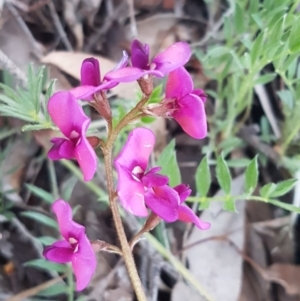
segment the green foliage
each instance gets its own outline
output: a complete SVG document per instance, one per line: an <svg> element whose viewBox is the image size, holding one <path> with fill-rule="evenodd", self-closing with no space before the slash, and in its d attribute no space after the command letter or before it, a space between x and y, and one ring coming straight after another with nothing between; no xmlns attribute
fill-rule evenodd
<svg viewBox="0 0 300 301"><path fill-rule="evenodd" d="M159 157L157 161L157 165L162 167L161 173L168 176L169 178L169 185L171 186L175 186L181 183L181 175L176 156L175 147L175 140L173 139L162 152Z"/></svg>
<svg viewBox="0 0 300 301"><path fill-rule="evenodd" d="M53 92L54 84L54 80L51 81L49 86L43 95L46 78L46 69L43 67L36 71L31 64L28 69L28 85L26 89L21 88L13 89L7 85L0 83L0 88L3 92L0 96L0 114L3 116L8 116L17 118L29 123L22 128L25 131L39 130L47 128L52 128L50 117L46 109L48 101Z"/></svg>
<svg viewBox="0 0 300 301"><path fill-rule="evenodd" d="M26 184L26 188L31 192L42 200L49 204L52 204L54 201L54 197L48 192L38 187L31 184Z"/></svg>
<svg viewBox="0 0 300 301"><path fill-rule="evenodd" d="M24 265L26 267L33 267L47 271L55 271L59 273L65 273L67 270L67 266L65 265L55 263L48 261L44 259L37 259L26 262Z"/></svg>
<svg viewBox="0 0 300 301"><path fill-rule="evenodd" d="M257 185L258 179L258 168L257 155L250 163L247 168L245 174L245 192L249 194L250 194L253 192Z"/></svg>
<svg viewBox="0 0 300 301"><path fill-rule="evenodd" d="M200 196L203 197L207 196L211 183L211 175L208 163L207 155L201 161L196 171L195 175L195 179L197 191Z"/></svg>
<svg viewBox="0 0 300 301"><path fill-rule="evenodd" d="M230 194L231 190L231 181L232 181L230 172L228 167L223 157L223 155L222 155L217 159L216 168L216 176L219 184L222 190L228 195Z"/></svg>
<svg viewBox="0 0 300 301"><path fill-rule="evenodd" d="M56 221L49 217L41 213L37 212L29 211L25 211L27 212L22 212L21 215L28 218L32 219L40 223L53 228L57 229L57 225Z"/></svg>

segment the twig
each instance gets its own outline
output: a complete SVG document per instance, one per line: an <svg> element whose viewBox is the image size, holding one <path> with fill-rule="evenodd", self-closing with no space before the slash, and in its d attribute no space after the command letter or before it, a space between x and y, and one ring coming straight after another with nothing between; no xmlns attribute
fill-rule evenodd
<svg viewBox="0 0 300 301"><path fill-rule="evenodd" d="M108 15L108 16L105 21L104 24L98 32L94 34L94 36L90 38L89 42L87 43L83 49L86 52L90 52L93 47L94 49L94 47L96 43L100 43L102 39L102 37L108 30L112 25L114 21L118 19L120 15L125 14L125 10L127 10L127 8L126 1L121 1L121 2L114 10L112 15Z"/></svg>
<svg viewBox="0 0 300 301"><path fill-rule="evenodd" d="M1 49L0 52L0 68L5 70L11 74L17 81L22 87L27 87L27 83L28 83L26 74L12 61L9 58Z"/></svg>
<svg viewBox="0 0 300 301"><path fill-rule="evenodd" d="M8 9L16 19L20 27L29 40L30 42L33 46L35 50L34 54L39 58L41 57L41 48L38 46L40 46L36 41L34 37L26 24L15 7L10 3L6 2Z"/></svg>
<svg viewBox="0 0 300 301"><path fill-rule="evenodd" d="M230 7L215 24L211 29L208 28L203 38L199 41L191 44L191 47L197 47L202 46L212 37L217 33L223 24L225 18L230 16L234 11L233 7Z"/></svg>
<svg viewBox="0 0 300 301"><path fill-rule="evenodd" d="M64 29L61 23L52 0L48 4L49 10L50 8L51 15L58 33L64 45L68 51L72 51L73 53L73 48L69 40L68 39Z"/></svg>
<svg viewBox="0 0 300 301"><path fill-rule="evenodd" d="M133 0L127 0L128 5L129 9L130 22L130 26L132 38L136 38L138 35L137 25L135 17L134 7L134 3Z"/></svg>
<svg viewBox="0 0 300 301"><path fill-rule="evenodd" d="M275 136L278 140L281 136L281 133L275 117L274 114L273 110L270 103L271 103L267 93L266 90L265 86L261 85L255 85L254 90L258 97L262 107L268 119Z"/></svg>
<svg viewBox="0 0 300 301"><path fill-rule="evenodd" d="M62 280L64 276L61 276L41 284L34 287L21 292L6 300L7 301L21 301L27 298L31 297L44 290L48 288Z"/></svg>

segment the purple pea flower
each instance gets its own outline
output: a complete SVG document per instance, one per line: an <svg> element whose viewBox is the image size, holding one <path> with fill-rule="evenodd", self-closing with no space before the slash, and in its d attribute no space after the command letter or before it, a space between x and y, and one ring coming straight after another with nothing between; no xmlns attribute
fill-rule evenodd
<svg viewBox="0 0 300 301"><path fill-rule="evenodd" d="M149 55L149 45L145 44L144 46L139 40L133 40L131 47L131 59L132 67L121 68L107 73L105 78L113 81L122 82L129 82L137 80L146 75L153 75L157 77L163 77L170 72L187 63L191 55L191 51L189 45L184 42L178 42L172 45L162 52L156 56L150 62Z"/></svg>
<svg viewBox="0 0 300 301"><path fill-rule="evenodd" d="M89 100L87 101L93 100L93 94L94 94L102 90L107 90L111 89L119 84L119 82L110 80L104 77L103 81L101 78L100 65L98 60L92 57L86 59L82 62L81 69L81 86L71 89L70 92L74 95L76 99ZM124 50L122 58L114 70L119 70L117 69L124 68L128 63L128 55Z"/></svg>
<svg viewBox="0 0 300 301"><path fill-rule="evenodd" d="M165 111L167 116L173 117L181 126L183 130L193 138L201 139L207 136L207 126L205 109L204 104L206 100L206 96L202 90L198 89L194 89L192 78L184 67L180 67L169 74L166 85L166 96L161 104Z"/></svg>
<svg viewBox="0 0 300 301"><path fill-rule="evenodd" d="M90 242L85 233L85 228L72 220L72 210L69 204L60 198L52 204L52 209L57 218L59 229L64 239L55 242L50 246L45 247L43 254L46 259L58 263L66 263L71 262L74 273L76 277L76 290L80 291L87 287L96 269L96 257Z"/></svg>
<svg viewBox="0 0 300 301"><path fill-rule="evenodd" d="M145 193L145 198L147 201L147 206L158 216L167 222L173 222L177 220L185 222L191 222L195 224L199 229L205 230L211 227L209 222L205 222L198 218L194 212L188 206L183 203L191 193L191 189L187 185L181 184L173 188L166 185L152 188L148 189Z"/></svg>
<svg viewBox="0 0 300 301"><path fill-rule="evenodd" d="M150 187L156 187L168 184L168 177L156 173L161 169L158 167L152 168L147 173L147 167L150 155L153 150L155 142L155 137L151 130L144 128L136 128L129 133L127 141L123 148L115 160L114 164L118 173L118 184L117 191L121 202L125 209L137 216L147 216L148 212L145 203L145 191Z"/></svg>
<svg viewBox="0 0 300 301"><path fill-rule="evenodd" d="M137 216L148 216L147 206L158 216L168 222L172 222L179 220L186 222L193 222L199 228L204 230L209 228L211 224L201 221L189 207L183 204L191 192L188 186L182 184L172 188L168 186L168 177L157 174L161 167L155 167L146 172L150 155L153 150L155 142L155 137L151 130L144 128L136 128L130 132L127 141L114 163L118 173L118 183L117 192L121 202L125 209Z"/></svg>
<svg viewBox="0 0 300 301"><path fill-rule="evenodd" d="M92 147L85 136L91 119L85 115L83 110L72 93L65 91L54 93L48 103L48 111L51 118L66 138L54 138L50 141L54 144L48 153L48 157L53 160L66 159L76 159L83 173L84 180L88 181L92 179L96 171L97 163L96 155Z"/></svg>

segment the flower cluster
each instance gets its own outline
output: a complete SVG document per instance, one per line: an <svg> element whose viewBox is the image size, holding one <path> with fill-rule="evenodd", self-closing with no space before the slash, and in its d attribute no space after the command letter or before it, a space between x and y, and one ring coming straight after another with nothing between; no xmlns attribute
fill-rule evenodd
<svg viewBox="0 0 300 301"><path fill-rule="evenodd" d="M53 145L48 154L49 158L54 160L67 159L76 159L82 171L84 180L89 181L94 177L97 167L97 158L92 141L95 137L88 137L88 130L91 120L85 113L79 101L88 101L108 123L110 136L112 130L112 113L105 92L121 83L138 81L143 93L148 97L151 93L153 77L161 78L167 76L165 96L158 104L144 104L138 108L140 115L174 118L186 133L197 139L203 139L207 134L206 118L204 104L206 100L206 96L202 90L195 89L190 75L183 66L187 63L191 55L191 50L187 43L181 42L174 44L150 60L149 46L136 40L132 42L130 63L128 55L124 52L121 60L115 69L101 77L99 62L96 58L89 58L83 61L81 69L81 85L73 89L56 93L50 98L48 105L48 111L53 122L58 128L63 136L52 139ZM202 230L208 229L210 224L199 219L195 213L184 203L192 191L187 185L181 184L175 187L169 187L169 178L165 175L160 174L161 167L148 168L149 159L155 144L155 137L150 129L139 127L130 132L123 148L113 162L118 174L117 194L121 203L125 209L137 216L146 217L150 211L158 217L168 222L180 221L193 223ZM76 290L85 289L95 270L96 260L92 245L85 234L84 227L72 221L72 212L70 207L64 200L59 200L54 203L52 208L57 217L60 230L64 240L58 241L52 245L45 248L44 255L47 259L61 263L71 262L77 281Z"/></svg>
<svg viewBox="0 0 300 301"><path fill-rule="evenodd" d="M173 188L167 185L169 180L168 177L158 174L160 167L155 167L147 171L148 161L155 144L155 137L151 130L144 128L136 128L129 133L127 141L122 150L114 162L116 168L118 173L118 185L117 189L120 200L125 208L133 214L139 216L147 216L148 212L147 207L158 216L168 222L173 222L177 220L181 220L185 222L193 222L198 228L203 229L209 228L210 224L200 220L190 208L183 203L191 192L188 186L182 184Z"/></svg>

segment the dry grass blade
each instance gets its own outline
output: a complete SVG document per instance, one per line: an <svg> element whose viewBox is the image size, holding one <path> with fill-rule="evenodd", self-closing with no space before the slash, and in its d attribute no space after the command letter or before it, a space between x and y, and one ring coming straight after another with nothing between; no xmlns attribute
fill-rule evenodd
<svg viewBox="0 0 300 301"><path fill-rule="evenodd" d="M7 301L21 301L27 298L31 297L48 288L62 280L65 276L64 274L63 276L59 277L56 278L39 285L32 288L26 290L6 300Z"/></svg>

